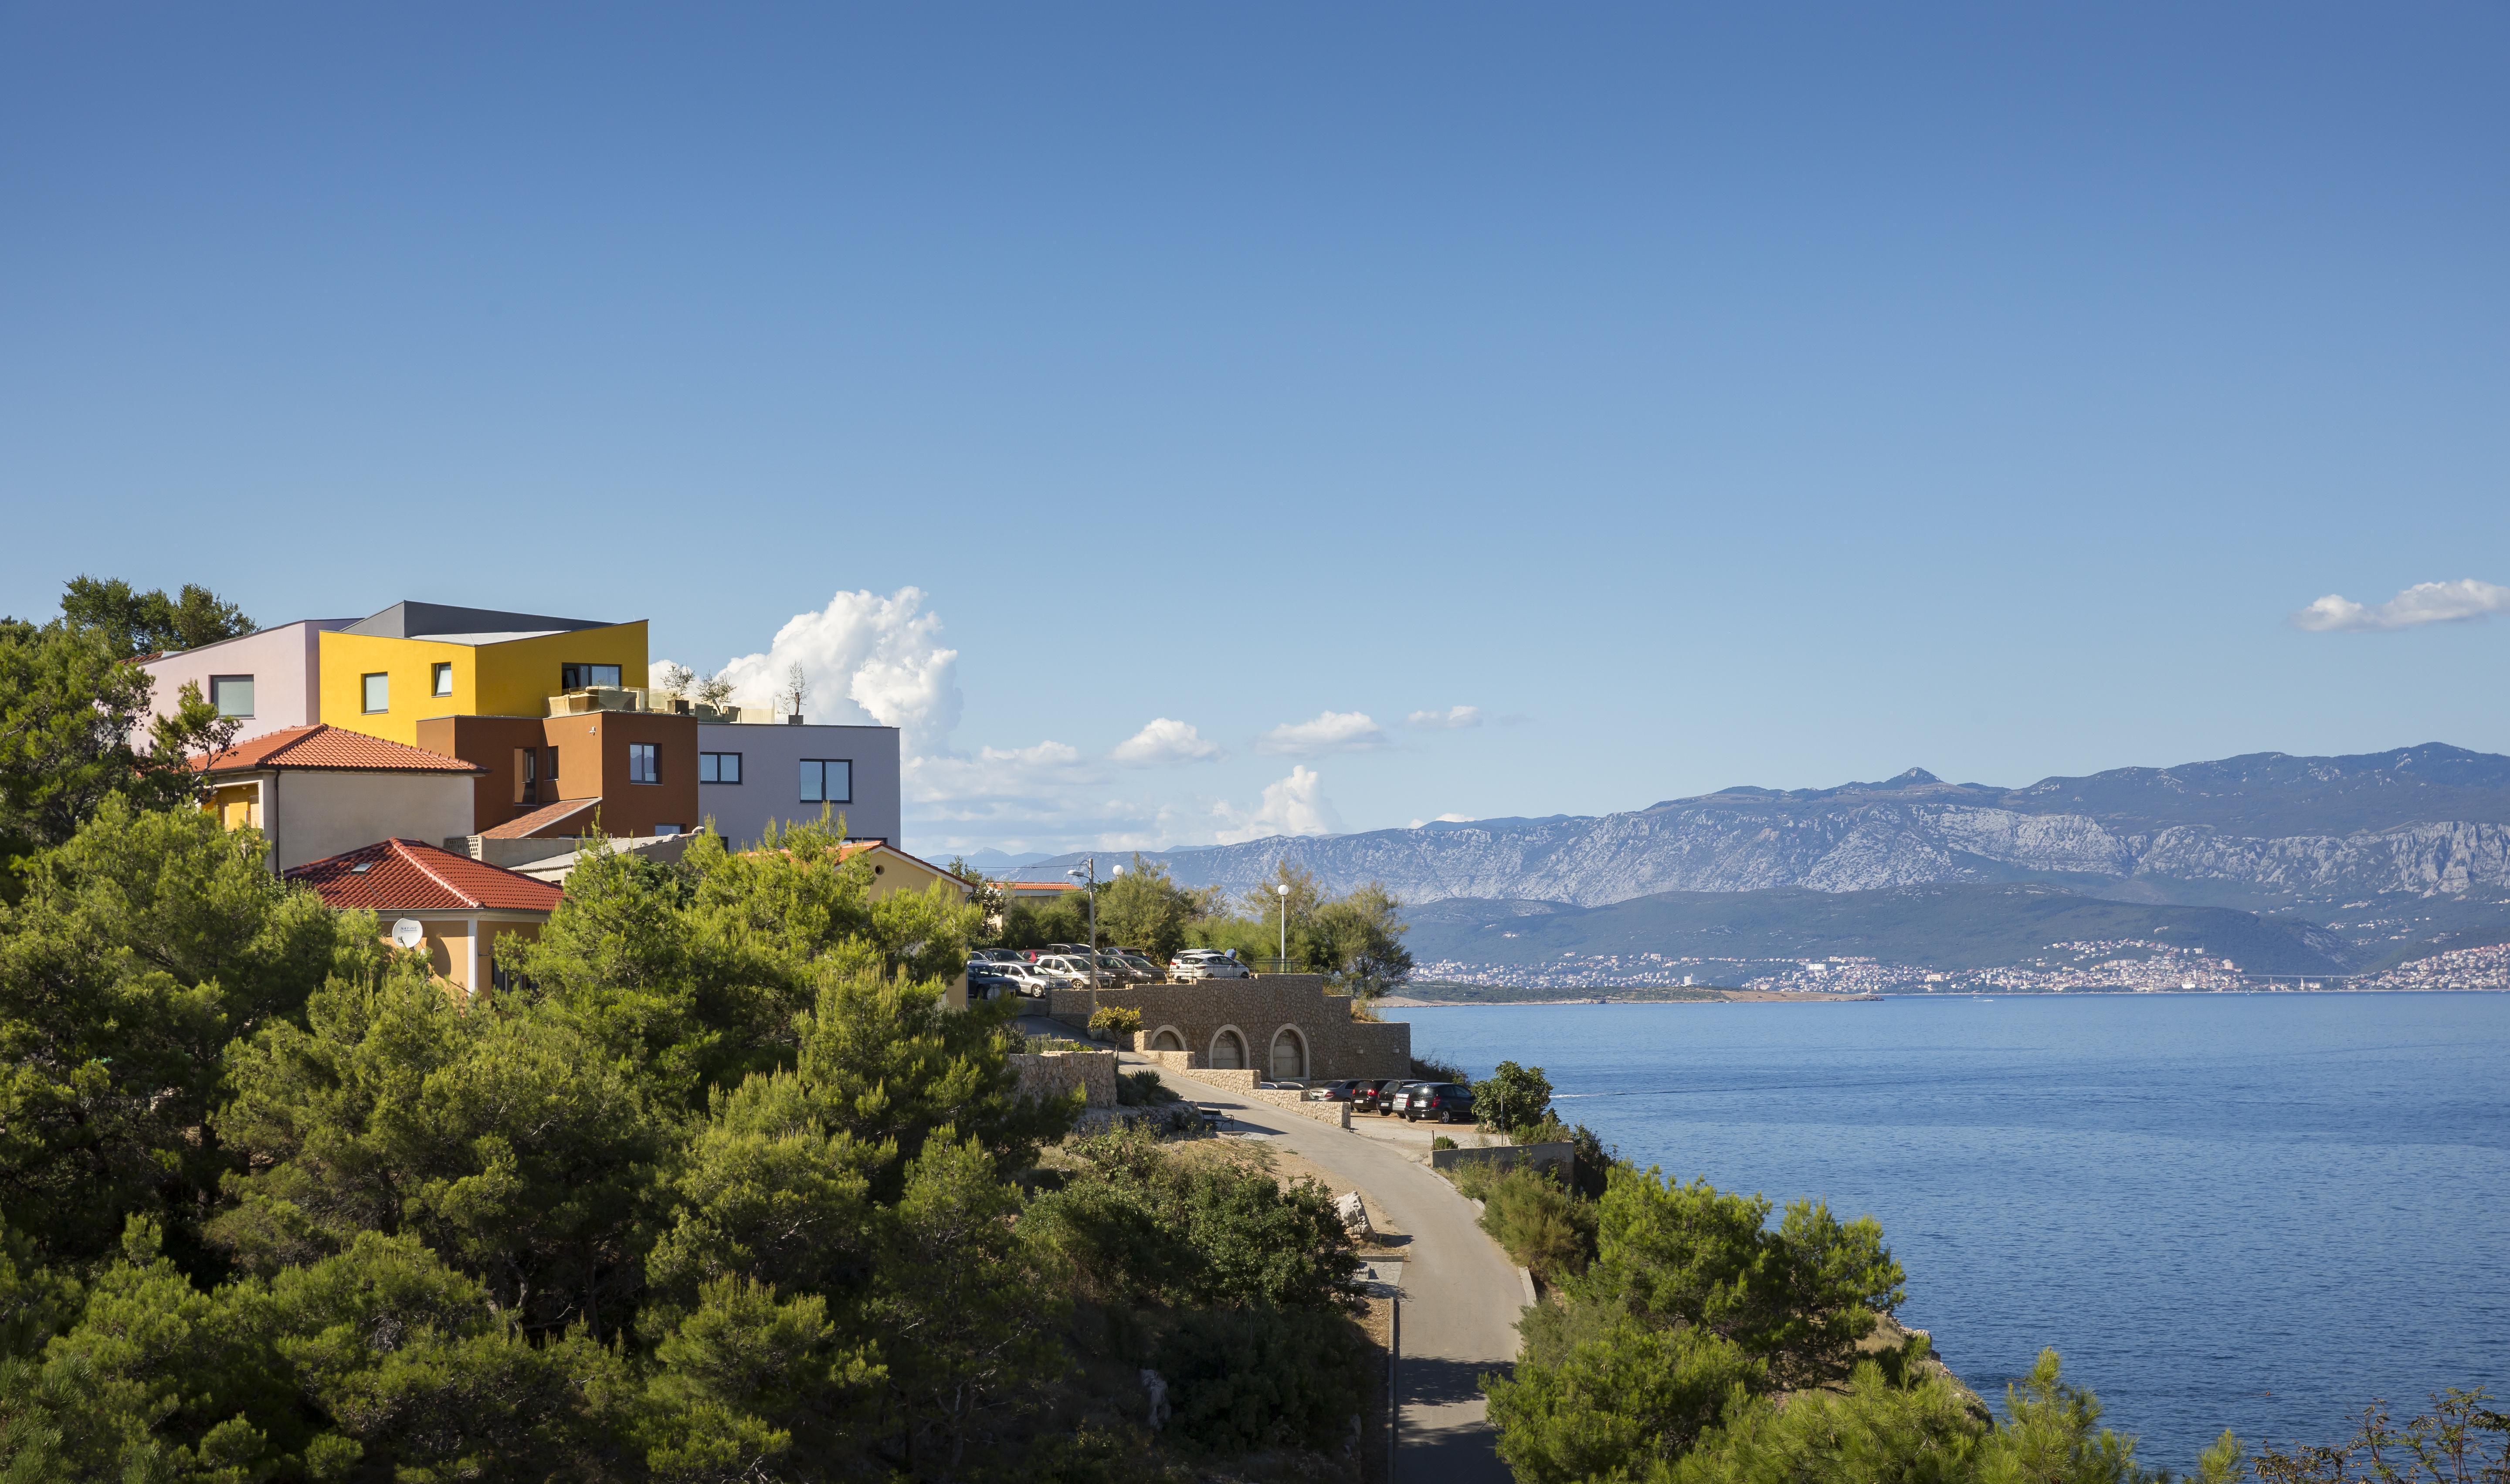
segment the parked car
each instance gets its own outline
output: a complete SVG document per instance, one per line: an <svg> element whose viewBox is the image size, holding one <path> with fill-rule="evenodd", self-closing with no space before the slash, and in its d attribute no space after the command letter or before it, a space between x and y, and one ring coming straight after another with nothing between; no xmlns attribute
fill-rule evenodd
<svg viewBox="0 0 2510 1484"><path fill-rule="evenodd" d="M1125 951L1122 955L1125 963L1146 982L1163 978L1165 973L1155 961L1147 956Z"/></svg>
<svg viewBox="0 0 2510 1484"><path fill-rule="evenodd" d="M1250 971L1231 952L1203 949L1183 949L1171 962L1170 972L1173 977L1183 980L1251 977Z"/></svg>
<svg viewBox="0 0 2510 1484"><path fill-rule="evenodd" d="M1415 1080L1392 1079L1382 1082L1363 1103L1355 1104L1354 1111L1368 1111L1384 1116L1392 1116L1396 1110L1396 1100L1407 1089L1417 1084Z"/></svg>
<svg viewBox="0 0 2510 1484"><path fill-rule="evenodd" d="M1426 1117L1441 1123L1470 1122L1473 1118L1471 1090L1458 1083L1419 1084L1406 1091L1399 1113L1407 1122L1418 1122Z"/></svg>
<svg viewBox="0 0 2510 1484"><path fill-rule="evenodd" d="M1102 949L1096 956L1100 967L1102 983L1121 983L1140 982L1155 976L1136 969L1120 954Z"/></svg>
<svg viewBox="0 0 2510 1484"><path fill-rule="evenodd" d="M991 975L1023 996L1033 998L1042 997L1052 985L1052 981L1032 965L1024 962L997 963L989 967ZM971 967L971 989L976 970Z"/></svg>
<svg viewBox="0 0 2510 1484"><path fill-rule="evenodd" d="M1065 954L1046 953L1041 955L1032 968L1056 987L1087 987L1091 981L1090 968L1086 961Z"/></svg>
<svg viewBox="0 0 2510 1484"><path fill-rule="evenodd" d="M1309 1087L1306 1100L1337 1102L1348 1102L1352 1100L1356 1089L1366 1084L1353 1080L1338 1080L1317 1084Z"/></svg>
<svg viewBox="0 0 2510 1484"><path fill-rule="evenodd" d="M1027 982L1015 974L1014 966L988 960L970 960L967 971L970 1000L987 1000L1008 995L1024 994L1030 991Z"/></svg>

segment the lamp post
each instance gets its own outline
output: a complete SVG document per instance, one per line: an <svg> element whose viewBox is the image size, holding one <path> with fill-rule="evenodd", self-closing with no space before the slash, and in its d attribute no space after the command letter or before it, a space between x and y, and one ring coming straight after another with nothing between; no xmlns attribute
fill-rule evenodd
<svg viewBox="0 0 2510 1484"><path fill-rule="evenodd" d="M1288 902L1290 887L1286 883L1277 885L1275 891L1280 899L1281 914L1280 927L1280 946L1276 964L1276 971L1286 972L1286 932Z"/></svg>
<svg viewBox="0 0 2510 1484"><path fill-rule="evenodd" d="M1097 995L1099 985L1099 970L1096 957L1097 945L1097 931L1095 917L1095 871L1094 856L1085 857L1088 903L1090 997L1091 1019L1095 1020L1099 1007ZM1076 879L1084 879L1084 870L1074 869L1066 873Z"/></svg>

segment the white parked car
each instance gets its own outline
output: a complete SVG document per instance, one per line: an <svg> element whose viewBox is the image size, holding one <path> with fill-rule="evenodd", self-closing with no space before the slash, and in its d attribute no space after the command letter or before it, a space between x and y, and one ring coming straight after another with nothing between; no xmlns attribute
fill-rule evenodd
<svg viewBox="0 0 2510 1484"><path fill-rule="evenodd" d="M1170 976L1181 981L1226 978L1244 978L1252 976L1246 967L1228 952L1203 949L1187 949L1179 952L1170 963Z"/></svg>
<svg viewBox="0 0 2510 1484"><path fill-rule="evenodd" d="M1090 984L1092 977L1089 965L1084 961L1065 955L1047 954L1040 957L1032 967L1041 975L1056 987L1085 987Z"/></svg>

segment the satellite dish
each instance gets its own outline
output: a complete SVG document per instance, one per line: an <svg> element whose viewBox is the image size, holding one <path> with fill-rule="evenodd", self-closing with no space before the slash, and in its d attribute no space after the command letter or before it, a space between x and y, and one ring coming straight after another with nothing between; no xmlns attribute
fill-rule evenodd
<svg viewBox="0 0 2510 1484"><path fill-rule="evenodd" d="M414 949L422 941L424 933L423 926L416 920L402 917L394 924L391 934L394 943L402 949Z"/></svg>

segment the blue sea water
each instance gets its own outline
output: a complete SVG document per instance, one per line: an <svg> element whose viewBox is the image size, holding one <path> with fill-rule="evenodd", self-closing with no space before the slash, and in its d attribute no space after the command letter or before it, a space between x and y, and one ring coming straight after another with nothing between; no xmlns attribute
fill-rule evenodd
<svg viewBox="0 0 2510 1484"><path fill-rule="evenodd" d="M1626 1159L1736 1191L1825 1199L1839 1215L1875 1214L1908 1275L1905 1321L1929 1330L1946 1362L1993 1402L2044 1346L2061 1351L2069 1380L2099 1392L2109 1426L2141 1437L2145 1463L2183 1469L2226 1426L2248 1440L2335 1441L2374 1396L2410 1415L2446 1385L2510 1390L2510 995L1900 997L1875 1003L1481 1007L1388 1011L1413 1023L1416 1053L1441 1055L1483 1077L1502 1058L1546 1069L1563 1119L1591 1126Z"/></svg>

